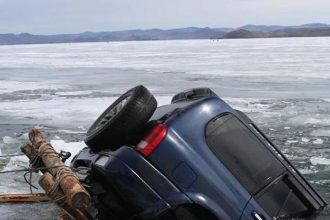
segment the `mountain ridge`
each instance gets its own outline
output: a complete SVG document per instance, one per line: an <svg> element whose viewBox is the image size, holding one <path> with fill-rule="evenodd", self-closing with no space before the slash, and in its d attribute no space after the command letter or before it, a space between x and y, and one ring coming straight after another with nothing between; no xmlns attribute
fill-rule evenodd
<svg viewBox="0 0 330 220"><path fill-rule="evenodd" d="M60 34L46 35L25 33L15 34L10 33L0 34L0 45L29 44L65 43L94 42L121 41L132 41L155 40L207 39L247 38L274 37L299 37L330 36L330 25L321 23L312 23L295 26L265 25L256 25L250 24L235 28L230 28L222 27L218 28L202 27L190 27L170 29L161 29L157 28L149 29L140 29L116 31L88 32L90 31L74 34Z"/></svg>

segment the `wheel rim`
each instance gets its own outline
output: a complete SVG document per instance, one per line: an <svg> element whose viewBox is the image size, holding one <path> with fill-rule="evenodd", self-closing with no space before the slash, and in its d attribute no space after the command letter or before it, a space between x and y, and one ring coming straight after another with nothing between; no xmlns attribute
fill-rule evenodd
<svg viewBox="0 0 330 220"><path fill-rule="evenodd" d="M118 103L108 112L102 118L97 124L95 127L95 130L97 130L104 126L106 124L116 116L124 107L127 103L130 98L130 96L129 96L125 98Z"/></svg>

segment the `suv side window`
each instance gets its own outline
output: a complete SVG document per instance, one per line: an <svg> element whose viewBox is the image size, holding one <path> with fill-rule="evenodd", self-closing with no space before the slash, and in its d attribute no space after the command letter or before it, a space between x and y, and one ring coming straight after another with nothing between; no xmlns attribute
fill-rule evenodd
<svg viewBox="0 0 330 220"><path fill-rule="evenodd" d="M235 116L229 113L225 113L211 120L206 127L206 141L210 149L216 156L232 173L247 190L249 193L254 194L258 192L258 190L265 186L276 178L284 170L283 166L267 147Z"/></svg>

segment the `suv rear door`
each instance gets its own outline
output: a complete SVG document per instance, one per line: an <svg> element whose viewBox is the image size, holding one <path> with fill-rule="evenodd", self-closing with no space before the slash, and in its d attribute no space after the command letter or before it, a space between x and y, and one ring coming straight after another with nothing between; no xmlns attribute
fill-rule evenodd
<svg viewBox="0 0 330 220"><path fill-rule="evenodd" d="M326 204L299 174L285 158L252 123L248 126L232 113L223 113L211 120L206 127L206 143L215 155L237 179L241 184L252 196L244 211L242 217L248 219L252 218L260 220L265 218L265 216L288 218L298 216L306 216L319 209L323 208Z"/></svg>

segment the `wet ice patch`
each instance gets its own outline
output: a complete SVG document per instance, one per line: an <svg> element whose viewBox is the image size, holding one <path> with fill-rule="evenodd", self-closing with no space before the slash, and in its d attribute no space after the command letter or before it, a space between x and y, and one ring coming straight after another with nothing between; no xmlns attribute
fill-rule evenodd
<svg viewBox="0 0 330 220"><path fill-rule="evenodd" d="M319 119L313 118L309 118L305 120L304 123L305 124L320 124L322 121Z"/></svg>
<svg viewBox="0 0 330 220"><path fill-rule="evenodd" d="M93 91L68 91L66 92L58 92L54 93L57 95L64 96L78 96L89 95L93 93Z"/></svg>
<svg viewBox="0 0 330 220"><path fill-rule="evenodd" d="M311 156L310 161L313 165L330 165L330 159L321 157L318 157L314 156L316 157L312 157Z"/></svg>
<svg viewBox="0 0 330 220"><path fill-rule="evenodd" d="M318 130L314 130L310 133L312 136L316 136L320 137L324 136L326 137L330 137L330 130L322 129L316 129Z"/></svg>
<svg viewBox="0 0 330 220"><path fill-rule="evenodd" d="M25 91L30 90L28 91L39 90L47 90L50 88L57 88L55 89L64 88L68 87L62 84L56 84L52 83L52 84L44 82L42 83L32 82L20 81L0 80L0 94L6 93L10 93L20 91Z"/></svg>

